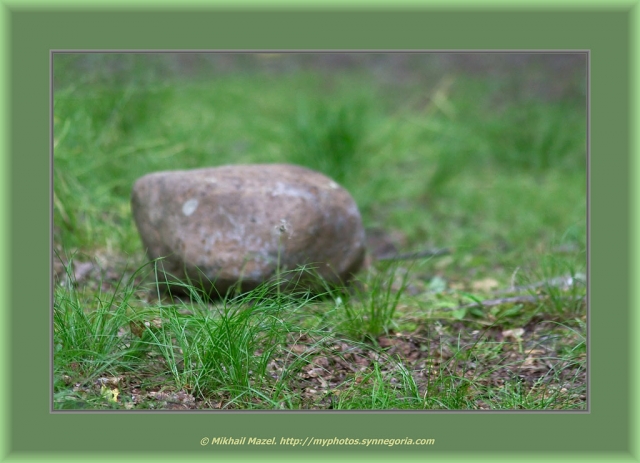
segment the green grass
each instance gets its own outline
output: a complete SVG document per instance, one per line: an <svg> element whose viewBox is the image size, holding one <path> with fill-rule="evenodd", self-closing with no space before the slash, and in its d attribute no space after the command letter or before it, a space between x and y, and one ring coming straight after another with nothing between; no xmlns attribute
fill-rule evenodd
<svg viewBox="0 0 640 463"><path fill-rule="evenodd" d="M379 335L388 334L394 327L394 317L401 298L409 283L409 269L399 270L399 265L392 263L382 263L367 272L364 279L356 282L350 291L343 291L341 295L335 297L337 311L341 313L344 318L343 322L337 324L338 330L343 330L352 337L359 340L369 339L374 341Z"/></svg>
<svg viewBox="0 0 640 463"><path fill-rule="evenodd" d="M135 289L131 280L125 282L119 281L113 291L105 294L100 291L91 294L77 289L72 270L73 261L71 258L65 270L68 278L67 284L56 287L54 302L54 349L56 360L56 366L64 370L74 370L85 380L90 380L104 374L113 374L123 368L135 368L141 347L138 343L125 343L120 334L135 318L130 315L130 303Z"/></svg>
<svg viewBox="0 0 640 463"><path fill-rule="evenodd" d="M219 73L187 79L155 78L156 64L128 55L123 71L109 74L114 56L96 57L98 65L82 72L72 55L58 55L54 64L54 245L57 256L54 296L54 407L62 409L172 409L213 408L248 409L584 409L586 405L586 96L579 92L552 100L527 97L510 78L449 75L438 81L394 85L377 80L366 72ZM379 262L361 273L351 288L332 288L318 282L323 294L284 291L272 281L247 294L234 294L213 301L186 283L188 297L168 297L154 286L154 263L147 263L131 216L129 197L134 180L152 171L259 162L289 162L320 170L345 186L354 196L367 227L381 228L395 235L401 253L436 247L453 249L450 255L411 262ZM89 270L76 278L77 264Z"/></svg>

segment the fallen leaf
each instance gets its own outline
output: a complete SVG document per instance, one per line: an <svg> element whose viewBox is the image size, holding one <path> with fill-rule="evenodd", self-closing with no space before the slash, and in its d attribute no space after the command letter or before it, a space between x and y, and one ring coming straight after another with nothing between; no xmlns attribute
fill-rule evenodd
<svg viewBox="0 0 640 463"><path fill-rule="evenodd" d="M103 385L101 388L101 395L106 398L109 402L117 402L119 391L117 388L111 389L106 386Z"/></svg>

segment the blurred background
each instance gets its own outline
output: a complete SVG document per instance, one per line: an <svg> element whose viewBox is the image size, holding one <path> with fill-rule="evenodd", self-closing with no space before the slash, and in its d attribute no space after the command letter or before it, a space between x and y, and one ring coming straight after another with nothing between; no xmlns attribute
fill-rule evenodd
<svg viewBox="0 0 640 463"><path fill-rule="evenodd" d="M317 169L344 185L357 201L367 228L388 238L400 252L430 247L453 247L459 251L436 270L449 278L461 278L470 271L506 277L526 261L538 262L543 254L573 251L581 268L586 260L586 225L587 55L581 53L57 53L53 56L54 192L54 241L57 251L145 258L130 214L129 197L134 180L148 172L239 163L289 162Z"/></svg>

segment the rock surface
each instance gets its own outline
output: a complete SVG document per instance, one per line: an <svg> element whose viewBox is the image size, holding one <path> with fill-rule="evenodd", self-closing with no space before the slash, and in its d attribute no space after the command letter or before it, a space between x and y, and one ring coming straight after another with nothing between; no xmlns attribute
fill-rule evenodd
<svg viewBox="0 0 640 463"><path fill-rule="evenodd" d="M304 265L313 267L320 276L332 283L348 280L363 265L365 250L365 237L358 208L348 192L326 176L302 167L283 164L264 164L260 165L237 165L181 171L168 171L149 174L137 180L132 193L133 216L149 259L163 258L158 267L179 281L192 281L208 291L213 290L223 296L240 281L242 291L249 290L286 270L292 270ZM280 276L294 278L293 273Z"/></svg>

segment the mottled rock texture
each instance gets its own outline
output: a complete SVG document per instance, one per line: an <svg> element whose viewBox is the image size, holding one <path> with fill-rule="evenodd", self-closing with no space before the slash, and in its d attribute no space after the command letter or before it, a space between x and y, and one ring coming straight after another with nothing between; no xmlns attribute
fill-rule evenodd
<svg viewBox="0 0 640 463"><path fill-rule="evenodd" d="M162 257L160 268L178 281L190 281L208 291L224 295L232 287L249 290L287 270L292 270L304 265L313 267L320 276L332 283L346 281L363 265L365 250L365 237L358 208L348 192L326 176L302 167L283 164L262 164L258 165L234 165L203 169L152 173L137 180L132 193L133 215L149 260ZM311 280L303 280L300 284L311 285ZM288 278L294 278L294 274L284 274Z"/></svg>

